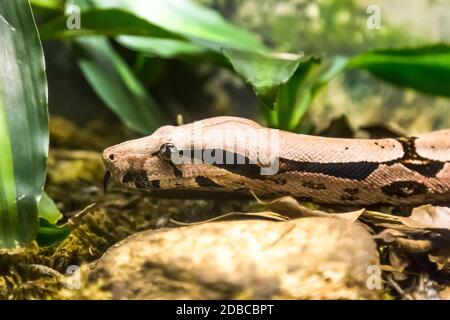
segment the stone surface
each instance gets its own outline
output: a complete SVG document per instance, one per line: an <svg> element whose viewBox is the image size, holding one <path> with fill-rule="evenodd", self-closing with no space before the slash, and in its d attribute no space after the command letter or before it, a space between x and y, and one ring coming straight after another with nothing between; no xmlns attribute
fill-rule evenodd
<svg viewBox="0 0 450 320"><path fill-rule="evenodd" d="M113 299L322 299L376 299L382 294L382 290L367 289L368 265L378 265L378 255L374 241L367 230L355 223L331 218L303 218L285 222L276 222L261 220L226 221L180 227L145 231L131 236L109 249L103 257L99 259L90 273L87 288L94 286L110 292Z"/></svg>

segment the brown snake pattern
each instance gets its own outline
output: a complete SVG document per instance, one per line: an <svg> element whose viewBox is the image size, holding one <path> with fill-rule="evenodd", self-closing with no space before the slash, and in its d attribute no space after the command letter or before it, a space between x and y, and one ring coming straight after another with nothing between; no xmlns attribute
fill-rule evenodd
<svg viewBox="0 0 450 320"><path fill-rule="evenodd" d="M114 181L125 186L151 190L155 194L162 190L176 193L195 190L208 194L208 192L240 194L249 194L250 190L262 197L276 197L288 195L321 203L356 205L366 205L382 203L397 205L437 204L450 205L450 130L443 130L410 137L379 139L352 139L328 138L296 134L262 127L253 121L235 117L216 117L181 126L163 126L148 137L126 142L106 149L102 155L108 172L107 177L112 177Z"/></svg>

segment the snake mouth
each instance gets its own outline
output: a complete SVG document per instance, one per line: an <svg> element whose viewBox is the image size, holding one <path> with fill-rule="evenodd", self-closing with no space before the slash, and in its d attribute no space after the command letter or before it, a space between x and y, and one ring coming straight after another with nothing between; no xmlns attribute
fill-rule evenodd
<svg viewBox="0 0 450 320"><path fill-rule="evenodd" d="M104 194L106 194L108 190L108 187L111 180L111 172L107 170L105 173L103 180L103 190Z"/></svg>

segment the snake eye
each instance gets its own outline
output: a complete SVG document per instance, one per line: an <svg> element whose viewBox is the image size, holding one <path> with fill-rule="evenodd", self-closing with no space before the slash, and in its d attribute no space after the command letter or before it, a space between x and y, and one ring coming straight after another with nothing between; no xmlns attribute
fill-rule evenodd
<svg viewBox="0 0 450 320"><path fill-rule="evenodd" d="M166 143L161 146L159 151L159 155L163 160L170 161L173 154L178 152L174 144L170 143Z"/></svg>

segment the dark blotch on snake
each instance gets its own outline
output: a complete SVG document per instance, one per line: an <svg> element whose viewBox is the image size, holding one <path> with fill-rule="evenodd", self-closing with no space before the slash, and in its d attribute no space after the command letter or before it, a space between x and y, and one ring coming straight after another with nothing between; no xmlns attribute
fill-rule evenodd
<svg viewBox="0 0 450 320"><path fill-rule="evenodd" d="M329 163L305 162L282 158L279 158L279 168L278 173L297 172L319 173L340 178L360 181L365 179L374 171L378 168L379 163L373 162L361 162ZM265 180L269 176L261 175L261 166L253 162L247 157L240 154L220 149L195 149L193 150L182 150L181 154L193 160L204 163L208 163L214 166L228 171L232 173L247 177L253 179ZM204 154L211 155L214 161L205 161ZM222 158L218 159L218 155L222 155Z"/></svg>
<svg viewBox="0 0 450 320"><path fill-rule="evenodd" d="M300 172L317 173L340 178L360 181L365 179L379 167L379 163L373 162L353 162L331 163L304 162L281 158L279 160L279 173L292 172Z"/></svg>
<svg viewBox="0 0 450 320"><path fill-rule="evenodd" d="M356 195L359 193L359 189L357 188L344 188L344 192L346 192L340 196L340 199L344 201L354 201L359 200L359 197Z"/></svg>
<svg viewBox="0 0 450 320"><path fill-rule="evenodd" d="M396 197L405 198L410 197L416 195L425 194L427 191L427 186L424 184L419 182L406 180L408 181L397 181L390 184L386 185L381 188L382 192L387 195Z"/></svg>
<svg viewBox="0 0 450 320"><path fill-rule="evenodd" d="M129 170L131 171L127 171L122 180L123 183L134 183L137 188L147 188L151 185L150 184L146 171L142 170Z"/></svg>
<svg viewBox="0 0 450 320"><path fill-rule="evenodd" d="M162 188L160 186L160 180L151 180L150 183L152 187L153 188L158 189Z"/></svg>
<svg viewBox="0 0 450 320"><path fill-rule="evenodd" d="M419 173L423 176L430 177L436 177L437 173L438 173L442 170L444 166L444 162L432 161L423 161L425 162L421 164L409 163L403 163L404 166L409 169L415 171Z"/></svg>
<svg viewBox="0 0 450 320"><path fill-rule="evenodd" d="M211 165L248 178L264 180L266 176L260 174L261 170L261 167L255 163L251 162L249 158L237 153L235 153L221 149L194 149L192 150L182 150L182 154L188 157L192 160L198 161L203 163L207 163ZM204 159L205 154L212 157L212 159ZM220 154L223 157L219 158Z"/></svg>
<svg viewBox="0 0 450 320"><path fill-rule="evenodd" d="M174 164L171 162L166 162L172 167L174 176L178 178L181 178L183 175L182 171Z"/></svg>
<svg viewBox="0 0 450 320"><path fill-rule="evenodd" d="M386 164L391 165L398 163L402 163L405 167L422 175L426 177L435 177L442 170L444 166L444 162L429 159L422 157L417 153L415 145L416 137L402 137L397 139L396 139L402 146L404 154L400 159L393 160L386 163Z"/></svg>
<svg viewBox="0 0 450 320"><path fill-rule="evenodd" d="M197 176L195 179L196 183L201 187L212 188L223 188L223 187L212 180L206 177L202 176Z"/></svg>
<svg viewBox="0 0 450 320"><path fill-rule="evenodd" d="M418 138L414 137L401 137L396 139L402 146L404 154L402 158L403 160L410 159L421 159L421 157L417 154L415 146L415 140Z"/></svg>
<svg viewBox="0 0 450 320"><path fill-rule="evenodd" d="M385 164L389 166L400 163L406 167L428 177L435 177L444 166L443 162L423 158L415 151L415 143L416 137L397 138L397 141L402 144L404 155L400 158L384 162L368 162L364 161L356 162L327 163L299 161L283 158L279 158L279 168L278 173L299 172L316 173L339 178L360 181L364 180L378 168L380 164ZM247 157L240 154L227 151L220 149L198 149L196 150L183 150L183 154L193 159L199 160L204 163L208 163L216 167L226 170L230 172L253 179L265 180L268 176L261 175L261 167L257 164L253 162ZM212 156L216 161L211 163L202 158L205 153ZM181 177L181 171L174 166L174 175ZM413 161L424 161L420 164L410 163ZM216 156L222 154L222 158L218 160Z"/></svg>
<svg viewBox="0 0 450 320"><path fill-rule="evenodd" d="M346 193L352 195L358 194L359 193L359 189L357 188L345 188L344 191Z"/></svg>
<svg viewBox="0 0 450 320"><path fill-rule="evenodd" d="M321 173L321 174L354 180L363 180L369 176L372 172L378 168L379 163L373 162L358 162L336 163L327 163L305 162L297 161L283 158L279 158L279 169L278 173L297 172ZM233 153L225 150L215 150L220 151L223 156L218 162L211 163L211 165L248 178L264 180L269 176L261 175L261 168L258 164L251 162L249 158L237 153ZM194 150L194 158L205 162L203 158L199 159L199 154L203 155L203 151L209 154L217 155L210 149L204 149L198 152L200 150ZM193 156L189 150L186 154ZM240 163L236 162L239 158Z"/></svg>

